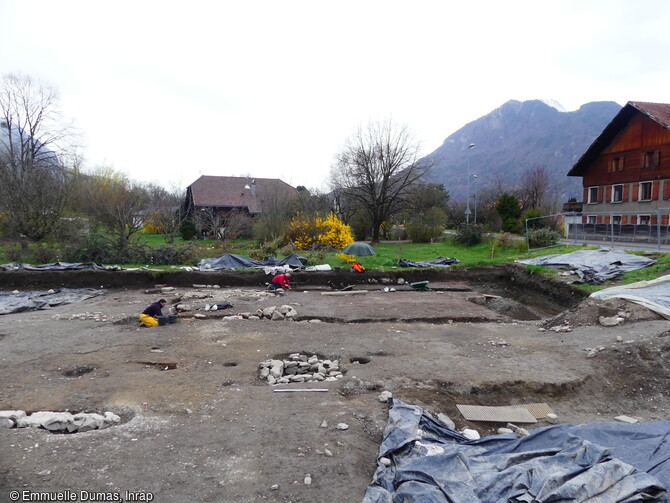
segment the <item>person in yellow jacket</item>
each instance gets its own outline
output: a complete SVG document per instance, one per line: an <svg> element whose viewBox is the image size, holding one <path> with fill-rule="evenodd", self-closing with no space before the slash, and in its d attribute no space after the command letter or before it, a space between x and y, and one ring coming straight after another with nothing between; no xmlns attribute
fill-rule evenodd
<svg viewBox="0 0 670 503"><path fill-rule="evenodd" d="M151 304L139 315L139 319L141 323L145 326L150 327L158 325L158 321L157 317L162 315L162 309L166 304L166 299L161 299Z"/></svg>

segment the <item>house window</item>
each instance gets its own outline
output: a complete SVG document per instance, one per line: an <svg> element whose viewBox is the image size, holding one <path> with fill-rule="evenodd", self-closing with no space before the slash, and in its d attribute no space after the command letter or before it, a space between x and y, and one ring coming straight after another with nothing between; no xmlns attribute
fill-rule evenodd
<svg viewBox="0 0 670 503"><path fill-rule="evenodd" d="M618 203L623 201L623 185L619 184L621 185L613 185L612 190L612 197L611 202L614 203Z"/></svg>
<svg viewBox="0 0 670 503"><path fill-rule="evenodd" d="M613 215L612 218L612 223L615 225L621 225L622 221L622 216L620 215Z"/></svg>
<svg viewBox="0 0 670 503"><path fill-rule="evenodd" d="M588 203L586 204L596 204L598 201L598 187L589 187L588 192Z"/></svg>
<svg viewBox="0 0 670 503"><path fill-rule="evenodd" d="M641 201L646 201L651 200L652 194L652 182L641 182L639 186L639 195L638 199Z"/></svg>
<svg viewBox="0 0 670 503"><path fill-rule="evenodd" d="M618 157L610 159L608 167L608 172L619 172L624 170L624 157Z"/></svg>
<svg viewBox="0 0 670 503"><path fill-rule="evenodd" d="M648 151L643 153L642 160L642 168L654 168L660 166L660 153L659 149L654 151Z"/></svg>
<svg viewBox="0 0 670 503"><path fill-rule="evenodd" d="M638 215L638 225L650 225L651 221L650 215Z"/></svg>
<svg viewBox="0 0 670 503"><path fill-rule="evenodd" d="M587 216L587 224L596 224L596 216L594 215L591 215Z"/></svg>

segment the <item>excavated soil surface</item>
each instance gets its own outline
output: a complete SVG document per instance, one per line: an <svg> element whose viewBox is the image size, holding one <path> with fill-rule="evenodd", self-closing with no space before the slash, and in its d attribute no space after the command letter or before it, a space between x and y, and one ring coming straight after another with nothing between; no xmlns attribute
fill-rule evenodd
<svg viewBox="0 0 670 503"><path fill-rule="evenodd" d="M297 288L280 297L266 293L261 285L268 280L262 273L100 273L0 273L2 291L94 286L105 292L97 298L44 310L0 316L0 409L113 412L122 417L120 426L74 434L53 434L41 429L0 429L0 501L5 501L10 490L91 491L122 494L126 491L149 491L160 502L208 501L215 502L360 502L375 469L378 448L387 418L387 405L377 399L383 389L405 401L451 417L458 428L471 427L484 435L494 433L501 424L464 421L456 404L499 405L546 402L564 422L601 422L622 414L649 420L668 418L668 363L670 340L667 321L626 301L600 303L585 299L581 291L512 265L439 271L396 271L359 275L340 273L296 274ZM258 377L259 362L297 352L340 361L344 376L338 381L270 386ZM145 306L160 297L189 306L176 324L142 329L135 320ZM289 303L297 312L297 321L229 319L231 315ZM366 294L329 295L328 281L352 285ZM624 324L608 328L598 325L598 316L624 313ZM430 291L415 291L397 279L429 282ZM230 310L204 311L205 304L232 303ZM327 391L275 392L295 388ZM571 331L554 332L553 327L571 327ZM175 288L165 293L161 285ZM547 425L542 421L527 428Z"/></svg>

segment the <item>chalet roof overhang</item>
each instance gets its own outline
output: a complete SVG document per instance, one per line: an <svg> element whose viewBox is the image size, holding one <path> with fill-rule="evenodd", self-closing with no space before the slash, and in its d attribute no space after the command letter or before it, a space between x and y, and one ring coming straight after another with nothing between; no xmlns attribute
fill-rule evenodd
<svg viewBox="0 0 670 503"><path fill-rule="evenodd" d="M600 154L626 126L632 117L639 113L642 113L665 128L670 130L670 104L653 103L643 102L628 102L618 113L595 140L568 173L567 176L583 176L588 166L592 164Z"/></svg>

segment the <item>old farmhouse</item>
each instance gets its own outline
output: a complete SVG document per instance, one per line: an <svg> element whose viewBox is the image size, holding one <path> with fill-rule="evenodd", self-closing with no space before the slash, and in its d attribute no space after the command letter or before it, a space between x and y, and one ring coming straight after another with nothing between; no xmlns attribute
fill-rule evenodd
<svg viewBox="0 0 670 503"><path fill-rule="evenodd" d="M278 179L222 176L202 176L187 187L184 209L192 215L202 211L209 211L218 216L223 217L233 211L240 211L252 216L257 215L267 210L267 208L279 201L288 199L297 195L297 189Z"/></svg>
<svg viewBox="0 0 670 503"><path fill-rule="evenodd" d="M652 226L665 226L663 234L667 234L670 210L670 104L639 102L628 102L607 126L569 172L567 176L581 176L583 180L583 194L582 225L587 226L600 226L603 232L621 235L656 234Z"/></svg>

